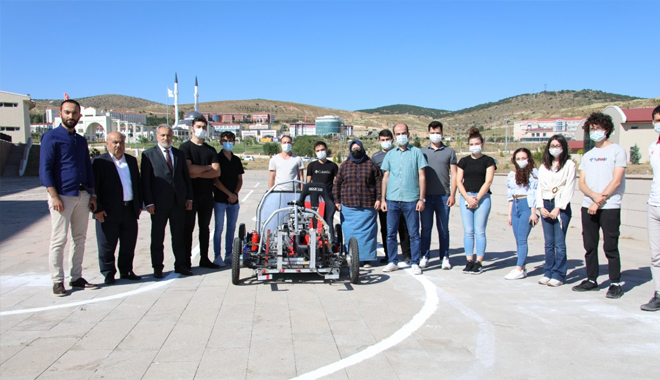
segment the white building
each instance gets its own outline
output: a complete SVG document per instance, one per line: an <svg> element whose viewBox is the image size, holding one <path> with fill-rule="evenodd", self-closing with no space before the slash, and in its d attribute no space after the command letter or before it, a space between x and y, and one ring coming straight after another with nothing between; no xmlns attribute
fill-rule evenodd
<svg viewBox="0 0 660 380"><path fill-rule="evenodd" d="M514 123L514 140L523 141L546 141L552 136L556 134L561 134L568 140L574 140L577 129L584 118L558 118L556 119L528 119L519 121Z"/></svg>
<svg viewBox="0 0 660 380"><path fill-rule="evenodd" d="M155 134L153 129L137 123L122 120L112 117L110 112L100 111L92 107L81 107L81 117L76 128L76 132L84 137L90 142L104 142L108 133L117 131L126 136L128 142L133 142L143 137L150 141L155 141ZM58 116L53 119L53 126L58 127L62 119Z"/></svg>
<svg viewBox="0 0 660 380"><path fill-rule="evenodd" d="M652 114L653 108L623 109L617 106L607 106L602 112L607 115L611 116L615 128L609 139L611 141L621 146L626 150L629 163L632 149L637 144L641 157L640 163L649 162L648 148L650 144L658 139L658 135L654 130L652 122Z"/></svg>
<svg viewBox="0 0 660 380"><path fill-rule="evenodd" d="M20 143L27 143L31 136L29 110L35 107L35 103L31 99L29 95L24 95L0 91L0 133L3 133L11 137L11 142L15 144Z"/></svg>

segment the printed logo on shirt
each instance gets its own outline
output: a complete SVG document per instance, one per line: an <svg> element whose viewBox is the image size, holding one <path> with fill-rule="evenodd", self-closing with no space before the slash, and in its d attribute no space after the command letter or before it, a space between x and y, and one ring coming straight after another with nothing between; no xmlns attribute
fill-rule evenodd
<svg viewBox="0 0 660 380"><path fill-rule="evenodd" d="M593 157L595 158L590 158L590 161L593 162L606 162L608 160L607 157Z"/></svg>
<svg viewBox="0 0 660 380"><path fill-rule="evenodd" d="M314 174L330 174L332 173L328 170L322 170L316 169L315 171L314 169Z"/></svg>

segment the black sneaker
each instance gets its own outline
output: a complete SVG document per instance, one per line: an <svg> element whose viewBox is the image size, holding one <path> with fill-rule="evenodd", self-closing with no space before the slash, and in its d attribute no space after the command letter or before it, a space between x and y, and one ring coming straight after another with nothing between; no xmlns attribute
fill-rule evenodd
<svg viewBox="0 0 660 380"><path fill-rule="evenodd" d="M593 291L597 291L598 289L598 284L595 282L591 280L584 280L584 281L580 283L580 284L573 287L572 286L572 290L578 292Z"/></svg>
<svg viewBox="0 0 660 380"><path fill-rule="evenodd" d="M73 288L84 289L98 289L98 285L89 283L84 278L80 277L79 279L70 282L70 286Z"/></svg>
<svg viewBox="0 0 660 380"><path fill-rule="evenodd" d="M54 283L53 288L53 294L56 296L60 297L65 296L67 295L66 290L64 286L63 282L59 282L61 283Z"/></svg>
<svg viewBox="0 0 660 380"><path fill-rule="evenodd" d="M640 309L644 311L656 311L660 310L660 292L656 292L655 294L654 292L654 297L646 304L640 305Z"/></svg>
<svg viewBox="0 0 660 380"><path fill-rule="evenodd" d="M473 260L469 260L466 265L463 271L464 274L468 274L472 272L472 269L475 263Z"/></svg>
<svg viewBox="0 0 660 380"><path fill-rule="evenodd" d="M608 288L606 295L607 298L616 299L621 298L622 294L623 296L623 291L621 285L615 284L617 285L613 284Z"/></svg>
<svg viewBox="0 0 660 380"><path fill-rule="evenodd" d="M471 269L470 274L477 275L481 274L483 270L482 271L482 266L481 262L475 261Z"/></svg>
<svg viewBox="0 0 660 380"><path fill-rule="evenodd" d="M410 265L411 263L411 258L406 257L404 260L404 261L406 265Z"/></svg>

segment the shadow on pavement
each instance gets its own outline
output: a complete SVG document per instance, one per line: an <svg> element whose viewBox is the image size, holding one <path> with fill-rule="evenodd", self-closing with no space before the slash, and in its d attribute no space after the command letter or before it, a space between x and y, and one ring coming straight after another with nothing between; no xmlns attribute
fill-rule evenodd
<svg viewBox="0 0 660 380"><path fill-rule="evenodd" d="M0 200L0 219L2 227L0 230L0 242L3 242L22 230L44 217L49 216L48 202L41 200L27 200L23 201L9 200ZM50 228L46 233L50 234Z"/></svg>

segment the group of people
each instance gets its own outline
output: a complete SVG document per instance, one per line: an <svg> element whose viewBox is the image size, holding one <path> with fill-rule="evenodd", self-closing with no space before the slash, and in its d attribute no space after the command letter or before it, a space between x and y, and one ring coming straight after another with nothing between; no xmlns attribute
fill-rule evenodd
<svg viewBox="0 0 660 380"><path fill-rule="evenodd" d="M232 132L221 133L222 149L219 153L205 142L208 122L201 116L192 122L193 137L177 149L172 146L172 130L165 125L157 129L157 145L143 152L140 172L135 157L125 153L125 139L119 132L108 133L107 152L91 161L86 140L74 131L80 117L80 105L72 99L61 104L62 125L43 135L39 178L48 191L52 228L49 259L54 295L64 296L63 251L69 229L72 234L70 287L77 288L98 288L82 278L82 263L89 210L95 214L100 268L107 284L113 284L118 267L122 279L141 280L132 270L138 222L143 203L151 218L151 259L155 278L162 278L164 232L169 221L176 274L191 275L193 229L198 222L200 267L221 268L231 259L233 238L240 206L238 195L242 187L243 166L232 152L235 136ZM487 243L486 229L491 207L491 190L497 161L481 152L485 141L477 128L470 129L467 142L470 154L458 160L455 151L443 143L443 124L435 120L428 125L429 145L421 149L409 144L410 131L406 123L379 132L380 149L369 158L362 142L356 138L349 143L348 158L339 166L328 159L328 147L322 140L313 145L317 160L308 165L305 177L303 159L292 153L293 139L289 136L281 137L281 152L271 158L269 165L269 188L293 179L324 184L339 213L346 242L351 237L358 239L360 265L369 269L377 260L378 221L385 255L383 272L391 272L409 265L413 274L420 275L431 259L431 239L435 219L441 269L451 269L449 254L449 218L451 207L458 202L464 230L463 244L467 261L463 274L482 274ZM517 248L517 264L504 278L511 281L525 278L530 230L541 221L545 242L544 274L537 283L552 287L562 286L567 276L566 236L572 215L571 203L579 170L578 188L584 195L581 210L582 229L587 278L571 289L578 292L598 290L599 263L598 258L599 233L603 230L604 250L608 263L610 284L606 297L619 298L623 295L618 242L627 158L624 149L608 140L615 129L611 118L603 113L592 113L584 124L595 146L584 155L578 168L570 157L568 143L561 134L550 137L538 168L529 149L518 148L510 159L514 169L507 176L508 224L512 228ZM653 298L640 308L651 311L660 310L660 139L648 148L654 176L648 207L648 227L655 292ZM215 214L214 260L209 259L209 223ZM660 134L660 107L655 108L652 115L655 129ZM224 260L220 250L226 221ZM399 241L402 248L402 261L398 254ZM116 266L115 250L120 243Z"/></svg>

